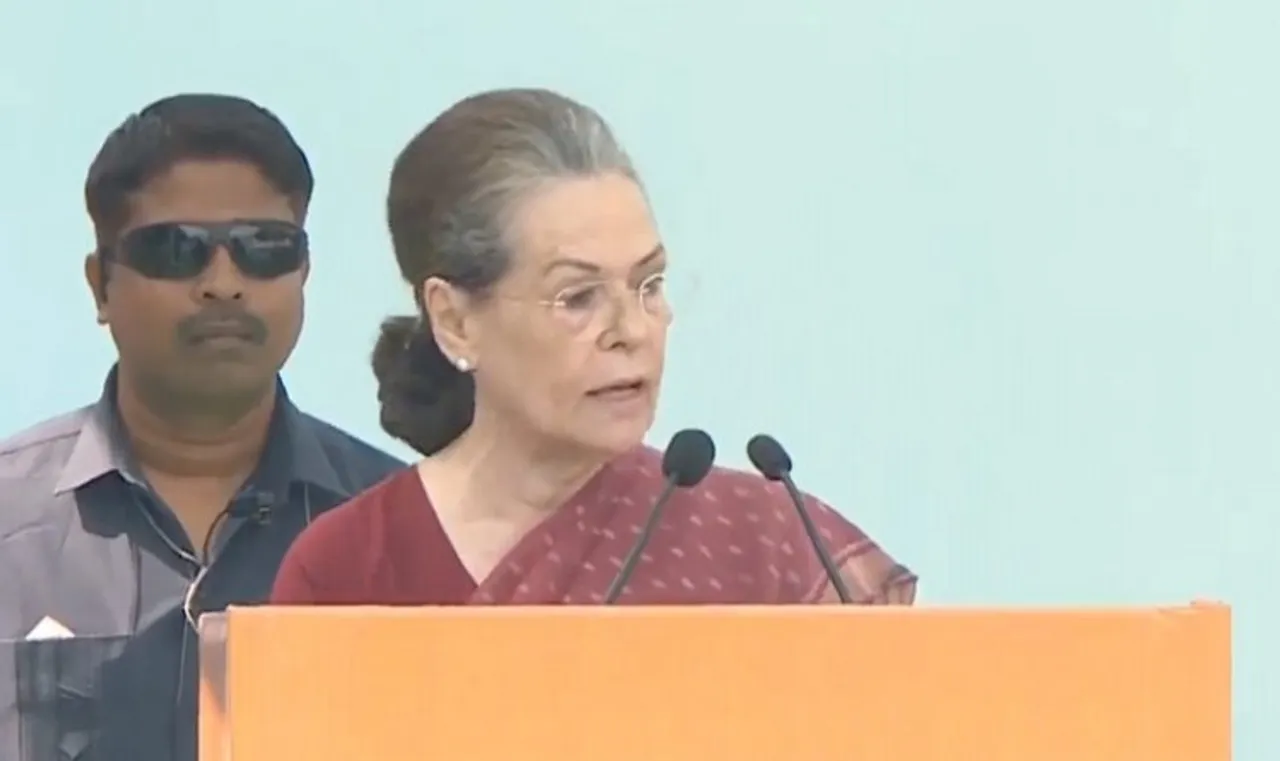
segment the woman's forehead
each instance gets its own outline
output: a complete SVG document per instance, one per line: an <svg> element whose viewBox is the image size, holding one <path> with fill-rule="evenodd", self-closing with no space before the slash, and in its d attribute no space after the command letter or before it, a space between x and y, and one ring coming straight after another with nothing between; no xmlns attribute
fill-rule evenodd
<svg viewBox="0 0 1280 761"><path fill-rule="evenodd" d="M536 269L538 274L551 275L562 272L592 274L606 276L625 274L653 266L665 260L665 248L660 243L642 256L599 256L593 257L586 255L558 255L546 258L542 261L531 262L531 268Z"/></svg>
<svg viewBox="0 0 1280 761"><path fill-rule="evenodd" d="M543 271L571 262L584 269L594 268L604 271L625 271L651 257L660 246L660 240L647 201L640 187L630 179L615 174L597 177L557 180L546 185L526 200L516 215L512 229L523 269Z"/></svg>

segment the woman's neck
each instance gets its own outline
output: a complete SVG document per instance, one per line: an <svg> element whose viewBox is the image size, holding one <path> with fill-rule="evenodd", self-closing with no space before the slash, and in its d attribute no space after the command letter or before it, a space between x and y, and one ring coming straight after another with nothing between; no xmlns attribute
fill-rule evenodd
<svg viewBox="0 0 1280 761"><path fill-rule="evenodd" d="M550 454L548 449L481 423L470 428L449 447L424 462L424 472L436 471L446 479L457 509L477 517L524 516L549 513L569 501L606 463L606 458L564 453L558 455Z"/></svg>

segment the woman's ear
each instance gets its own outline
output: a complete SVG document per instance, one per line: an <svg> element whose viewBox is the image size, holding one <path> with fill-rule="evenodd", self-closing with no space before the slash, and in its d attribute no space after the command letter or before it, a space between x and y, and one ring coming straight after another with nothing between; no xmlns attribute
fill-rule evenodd
<svg viewBox="0 0 1280 761"><path fill-rule="evenodd" d="M446 357L456 365L462 364L474 368L477 344L476 328L472 313L472 300L465 292L441 278L431 276L421 285L416 295L420 306L427 318L437 344Z"/></svg>

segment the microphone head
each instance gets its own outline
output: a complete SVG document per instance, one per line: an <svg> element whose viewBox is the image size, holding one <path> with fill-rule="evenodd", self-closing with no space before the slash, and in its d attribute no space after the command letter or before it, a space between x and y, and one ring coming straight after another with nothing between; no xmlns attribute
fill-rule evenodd
<svg viewBox="0 0 1280 761"><path fill-rule="evenodd" d="M792 463L790 456L779 442L772 437L765 434L758 434L749 440L747 447L747 452L749 459L755 468L770 481L779 481L791 473Z"/></svg>
<svg viewBox="0 0 1280 761"><path fill-rule="evenodd" d="M663 474L668 481L684 488L692 487L705 478L711 468L716 454L713 440L705 431L698 429L684 429L674 434L663 455L662 466Z"/></svg>

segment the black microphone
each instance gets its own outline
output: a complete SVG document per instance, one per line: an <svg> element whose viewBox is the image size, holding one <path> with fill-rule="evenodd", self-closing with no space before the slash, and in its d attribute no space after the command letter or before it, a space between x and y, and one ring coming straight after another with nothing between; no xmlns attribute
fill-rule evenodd
<svg viewBox="0 0 1280 761"><path fill-rule="evenodd" d="M792 463L790 456L777 440L765 434L758 434L747 443L747 454L752 464L768 480L782 483L798 513L807 536L841 602L847 604L854 602L850 592L821 538L799 491L791 477Z"/></svg>
<svg viewBox="0 0 1280 761"><path fill-rule="evenodd" d="M275 495L269 492L258 492L250 498L237 498L224 513L225 517L231 517L248 519L260 525L270 524L275 503Z"/></svg>
<svg viewBox="0 0 1280 761"><path fill-rule="evenodd" d="M268 492L260 492L256 498L256 509L253 514L253 520L260 525L268 525L271 521L275 501L275 496Z"/></svg>
<svg viewBox="0 0 1280 761"><path fill-rule="evenodd" d="M604 597L604 604L612 604L616 601L635 572L643 552L659 523L663 510L677 488L690 488L702 481L709 472L715 457L715 446L710 436L704 431L697 429L685 429L674 434L663 455L662 469L665 480L665 486L657 498L635 544L624 560L618 573Z"/></svg>

